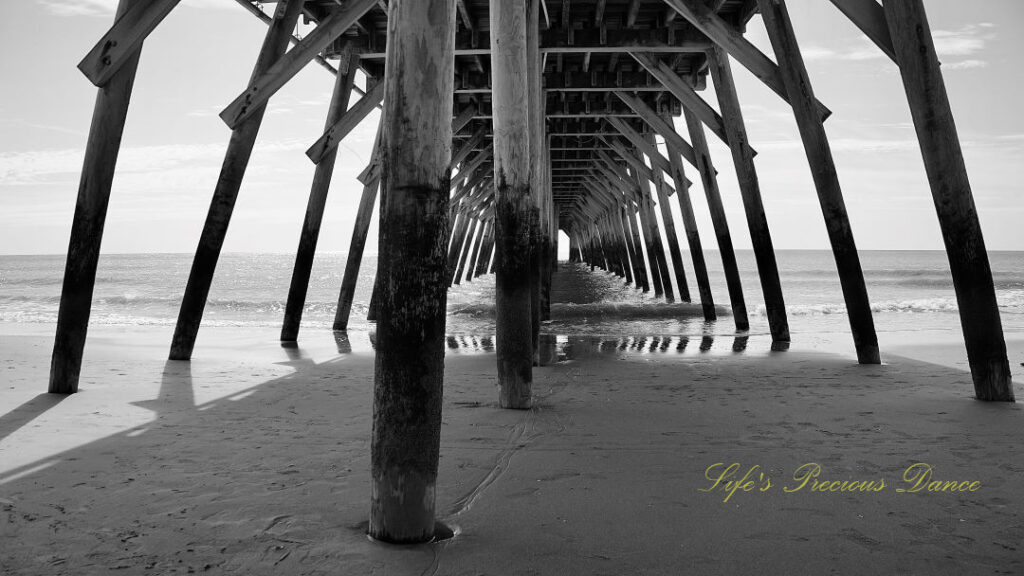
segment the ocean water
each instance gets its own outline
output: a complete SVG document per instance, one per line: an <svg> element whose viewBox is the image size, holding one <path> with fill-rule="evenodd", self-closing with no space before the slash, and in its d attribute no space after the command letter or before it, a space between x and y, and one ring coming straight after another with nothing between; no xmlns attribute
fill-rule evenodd
<svg viewBox="0 0 1024 576"><path fill-rule="evenodd" d="M706 255L716 303L724 313L716 323L705 323L696 306L668 302L625 285L622 280L600 270L591 273L580 265L562 264L560 299L553 306L553 320L543 326L546 333L621 336L656 335L702 336L735 334L719 254L710 250ZM959 316L945 253L936 251L866 251L861 254L878 332L959 331ZM91 323L97 325L174 325L191 264L191 254L103 255L98 269ZM222 254L204 317L203 326L279 327L292 271L292 254ZM834 263L828 251L781 251L777 254L792 334L848 334L849 327ZM65 257L47 256L0 256L0 323L56 323ZM494 334L494 276L485 276L453 288L449 293L448 333L487 335ZM321 254L315 261L303 318L303 330L330 330L345 263L345 254ZM1004 330L1009 335L1024 335L1024 252L994 252L990 254ZM753 335L768 333L753 253L737 253ZM374 324L365 321L377 258L367 255L361 270L350 323L351 331L371 331ZM695 299L697 293L691 268L685 270Z"/></svg>

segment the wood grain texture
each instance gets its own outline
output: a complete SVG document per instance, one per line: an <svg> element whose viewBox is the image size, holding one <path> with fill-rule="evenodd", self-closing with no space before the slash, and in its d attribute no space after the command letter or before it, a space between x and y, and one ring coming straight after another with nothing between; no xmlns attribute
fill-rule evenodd
<svg viewBox="0 0 1024 576"><path fill-rule="evenodd" d="M956 127L923 4L920 0L885 0L884 8L921 150L951 269L976 397L981 400L1014 401L1010 370L989 261Z"/></svg>
<svg viewBox="0 0 1024 576"><path fill-rule="evenodd" d="M97 92L78 191L63 280L54 346L52 353L48 392L68 395L77 392L89 321L97 268L105 221L113 179L141 50L140 43L119 69ZM120 0L116 16L121 17L131 6L131 0Z"/></svg>
<svg viewBox="0 0 1024 576"><path fill-rule="evenodd" d="M371 467L372 485L369 526L369 536L389 542L406 543L430 541L435 531L435 489L439 456L447 292L447 257L452 129L451 118L454 77L455 0L391 0L388 5L388 57L384 80L386 84L381 143L381 209L378 266L379 301L374 386L374 419L371 436Z"/></svg>
<svg viewBox="0 0 1024 576"><path fill-rule="evenodd" d="M864 277L830 145L823 125L817 113L813 88L800 52L784 0L758 0L764 22L779 65L807 157L837 267L858 360L862 364L880 364L878 341Z"/></svg>

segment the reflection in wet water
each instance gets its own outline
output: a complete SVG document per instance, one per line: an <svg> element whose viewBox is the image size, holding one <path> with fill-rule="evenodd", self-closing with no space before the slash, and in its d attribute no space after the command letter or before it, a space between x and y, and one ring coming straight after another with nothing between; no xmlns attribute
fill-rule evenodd
<svg viewBox="0 0 1024 576"><path fill-rule="evenodd" d="M711 350L714 343L714 339L710 336L704 336L701 342L700 349L703 353Z"/></svg>
<svg viewBox="0 0 1024 576"><path fill-rule="evenodd" d="M541 365L602 354L607 355L631 356L642 355L690 356L747 354L756 355L788 350L788 344L772 343L769 334L751 336L746 334L725 337L706 334L701 336L698 343L693 336L624 336L618 337L585 335L576 336L542 333L539 340ZM450 334L445 339L446 354L488 354L495 352L495 339L494 335ZM334 338L339 354L349 354L354 352L372 351L376 343L376 332L334 332ZM299 356L293 351L288 351L289 356Z"/></svg>
<svg viewBox="0 0 1024 576"><path fill-rule="evenodd" d="M742 352L746 350L749 338L749 336L737 336L734 340L732 348L734 352Z"/></svg>
<svg viewBox="0 0 1024 576"><path fill-rule="evenodd" d="M334 331L334 338L337 348L338 354L346 355L352 353L352 347L347 331Z"/></svg>
<svg viewBox="0 0 1024 576"><path fill-rule="evenodd" d="M448 353L486 353L494 351L493 336L457 335L448 335L446 339Z"/></svg>
<svg viewBox="0 0 1024 576"><path fill-rule="evenodd" d="M762 339L755 338L753 345L749 336L719 337L708 335L702 336L697 347L690 346L691 338L686 336L647 336L625 337L573 336L542 334L540 340L540 352L542 365L558 361L573 360L595 355L617 355L626 357L640 355L665 355L669 356L698 355L766 354L772 351L780 351L779 347L771 345L770 336L765 335ZM448 352L457 354L493 352L493 340L489 338L480 338L469 336L448 336Z"/></svg>

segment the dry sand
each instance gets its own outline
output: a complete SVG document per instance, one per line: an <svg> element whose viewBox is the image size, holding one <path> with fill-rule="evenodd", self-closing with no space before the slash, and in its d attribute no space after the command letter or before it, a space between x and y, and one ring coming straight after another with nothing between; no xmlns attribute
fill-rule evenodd
<svg viewBox="0 0 1024 576"><path fill-rule="evenodd" d="M92 328L80 393L63 399L44 394L53 328L0 325L0 563L3 574L179 574L183 573L399 575L850 574L1024 574L1024 449L1020 440L1024 414L1019 404L990 404L973 401L969 375L958 367L958 347L886 349L884 366L857 366L849 355L800 349L771 354L765 337L753 336L740 354L731 339L681 342L677 339L610 342L571 341L561 363L535 370L537 407L524 413L497 408L493 356L480 338L455 339L446 363L444 422L438 496L441 517L460 531L453 540L430 545L395 547L372 542L363 535L369 500L368 451L373 363L366 334L338 343L329 333L307 332L299 349L283 349L274 342L274 330L202 329L193 363L164 361L171 328ZM885 490L869 493L786 493L796 467L816 461L826 480L885 480ZM773 483L766 491L726 493L706 491L705 469L718 462L758 467ZM978 491L965 493L898 493L904 469L918 461L932 465L936 479L979 481ZM1011 358L1019 375L1024 347L1016 341ZM909 358L937 354L949 366Z"/></svg>

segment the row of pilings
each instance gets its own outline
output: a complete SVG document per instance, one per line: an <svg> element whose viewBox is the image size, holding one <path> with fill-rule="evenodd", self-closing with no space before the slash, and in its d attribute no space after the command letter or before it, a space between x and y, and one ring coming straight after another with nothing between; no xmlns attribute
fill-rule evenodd
<svg viewBox="0 0 1024 576"><path fill-rule="evenodd" d="M382 101L384 107L371 164L360 177L363 188L334 328L346 329L373 205L379 190L380 223L378 272L370 309L377 321L371 472L370 536L393 542L420 542L434 538L447 296L449 285L493 268L496 278L496 372L500 407L530 409L540 322L550 314L550 285L559 227L570 235L574 255L668 299L691 299L668 199L676 194L706 319L714 320L714 308L683 161L697 168L709 205L737 330L750 327L731 237L706 139L705 126L728 145L736 173L773 341L789 342L790 333L774 250L729 59L736 58L792 106L836 260L858 360L878 364L880 357L863 275L823 122L830 112L815 97L783 0L757 0L778 65L763 55L701 0L664 0L708 40L707 67L716 87L717 113L655 56L638 53L634 56L681 103L690 143L675 132L674 123L627 89L613 92L648 128L639 132L623 120L607 119L615 134L600 134L606 146L576 184L585 192L568 205L555 203L543 84L544 68L540 42L541 0L490 0L491 145L480 152L472 140L455 149L452 138L471 116L453 115L456 0L392 0L387 5L387 49L384 76L349 107L359 55L350 51L342 56L323 136L306 154L317 164L281 332L282 341L295 341L338 142ZM921 0L889 0L850 11L851 3L834 1L899 67L948 253L977 399L1014 400L991 272L945 87ZM142 42L176 3L120 1L115 25L83 63L82 70L99 87L71 233L50 376L51 393L77 391L107 204ZM291 50L286 50L305 4L300 0L278 1L248 87L221 115L232 132L184 294L168 357L189 361L236 200L270 96L378 3L374 0L351 0L337 7ZM664 138L666 154L659 152L654 133ZM655 208L661 209L666 247ZM610 149L624 161L606 161Z"/></svg>

